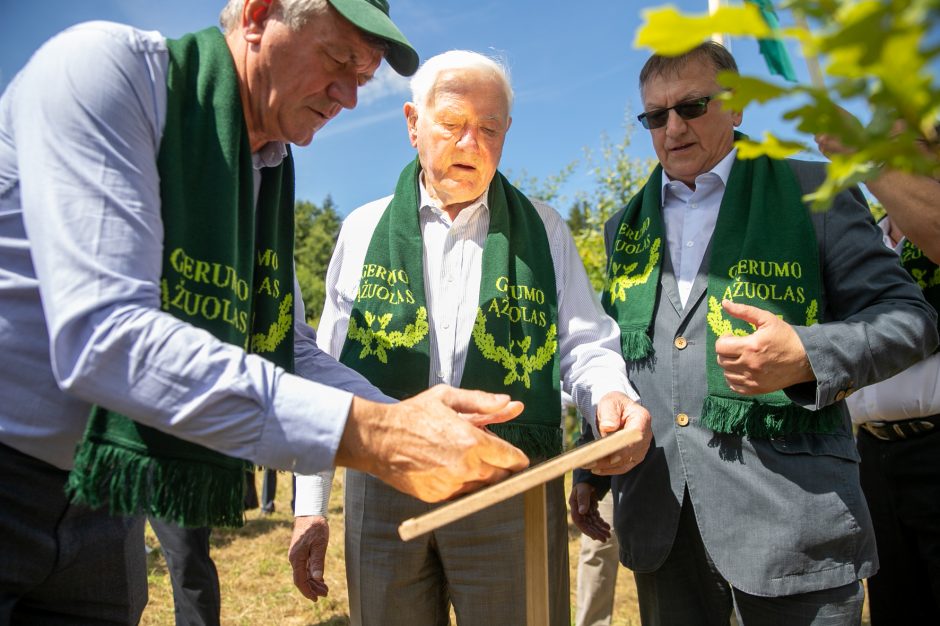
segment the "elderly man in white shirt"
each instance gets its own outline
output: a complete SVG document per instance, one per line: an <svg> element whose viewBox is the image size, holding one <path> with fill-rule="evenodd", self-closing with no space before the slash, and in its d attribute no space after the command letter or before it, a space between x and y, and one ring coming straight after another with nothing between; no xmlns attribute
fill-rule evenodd
<svg viewBox="0 0 940 626"><path fill-rule="evenodd" d="M327 276L328 293L319 331L319 346L362 373L387 394L400 398L442 382L505 392L525 402L527 410L515 421L490 427L538 461L561 451L559 380L601 435L623 426L643 432L642 444L610 456L594 469L600 473L623 473L640 461L649 446L650 419L626 377L616 325L603 314L563 219L546 204L528 200L496 171L511 118L512 91L504 67L477 53L453 50L428 60L412 80L413 101L403 106L410 139L419 157L405 169L394 194L358 208L345 221ZM352 624L381 625L447 624L449 602L462 626L525 623L522 506L518 497L407 544L398 540L397 523L430 508L415 499L388 489L367 473L346 473L346 562ZM299 477L294 540L291 555L300 589L309 597L321 596L326 502L329 477ZM549 547L552 624L569 624L566 519L561 479L549 485ZM305 569L320 583L316 588L305 581ZM415 320L406 326L395 326L395 319Z"/></svg>
<svg viewBox="0 0 940 626"><path fill-rule="evenodd" d="M390 19L386 0L230 0L221 16L226 32L211 28L173 40L118 24L92 22L58 34L38 51L0 97L0 352L0 611L0 623L137 623L147 599L142 510L199 526L241 520L243 459L273 468L315 472L337 464L356 465L432 501L502 477L526 464L523 453L465 423L454 413L505 409L509 398L442 388L392 408L359 376L318 349L292 286L293 173L287 143L303 145L341 109L355 107L357 89L371 78L384 57L401 73L412 74L418 55ZM90 423L100 427L83 443L85 471L71 474L88 504L109 498L111 506L93 509L69 500L64 490L79 442ZM192 463L166 458L185 447ZM255 322L278 317L268 332Z"/></svg>

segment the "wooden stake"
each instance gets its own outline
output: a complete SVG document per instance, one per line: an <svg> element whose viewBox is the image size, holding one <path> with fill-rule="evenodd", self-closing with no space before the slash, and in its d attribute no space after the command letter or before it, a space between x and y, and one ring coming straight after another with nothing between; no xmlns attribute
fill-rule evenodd
<svg viewBox="0 0 940 626"><path fill-rule="evenodd" d="M546 484L543 483L528 490L524 493L526 601L527 626L549 626L549 595Z"/></svg>

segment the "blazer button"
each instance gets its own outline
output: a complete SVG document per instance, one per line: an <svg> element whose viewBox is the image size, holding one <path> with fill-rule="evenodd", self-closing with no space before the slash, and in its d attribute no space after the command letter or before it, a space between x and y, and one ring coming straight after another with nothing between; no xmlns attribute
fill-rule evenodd
<svg viewBox="0 0 940 626"><path fill-rule="evenodd" d="M676 422L679 426L684 427L688 425L689 421L689 416L684 413L679 413L676 417Z"/></svg>
<svg viewBox="0 0 940 626"><path fill-rule="evenodd" d="M675 338L674 343L675 347L680 350L683 350L688 344L687 340L684 337L680 336Z"/></svg>

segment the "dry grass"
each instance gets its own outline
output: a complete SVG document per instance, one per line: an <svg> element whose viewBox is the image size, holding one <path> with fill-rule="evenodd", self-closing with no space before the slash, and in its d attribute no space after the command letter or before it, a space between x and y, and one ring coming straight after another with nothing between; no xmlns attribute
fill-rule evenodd
<svg viewBox="0 0 940 626"><path fill-rule="evenodd" d="M287 557L292 521L290 514L290 480L286 473L279 474L275 514L262 517L258 511L249 512L246 526L236 530L215 530L212 539L212 554L219 572L222 598L222 621L224 625L255 626L261 624L274 624L286 626L344 626L348 624L347 594L343 561L343 531L341 499L341 472L337 473L331 500L331 538L325 577L330 590L330 596L315 603L309 602L294 589ZM144 626L173 626L174 620L171 586L163 558L158 550L151 553L148 574L150 601L140 622ZM628 570L621 568L618 576L613 626L639 626L636 592L632 576ZM573 527L569 533L569 554L572 567L572 608L574 604L574 567L578 559L579 535ZM150 547L156 546L156 539L148 527L147 542ZM868 624L866 609L863 623Z"/></svg>

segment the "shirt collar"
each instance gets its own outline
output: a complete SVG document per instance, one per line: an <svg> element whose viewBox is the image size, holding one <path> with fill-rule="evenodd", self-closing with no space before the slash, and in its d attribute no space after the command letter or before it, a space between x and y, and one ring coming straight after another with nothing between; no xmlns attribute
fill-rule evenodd
<svg viewBox="0 0 940 626"><path fill-rule="evenodd" d="M420 201L419 210L428 210L437 215L449 218L445 212L439 199L432 198L426 188L424 181L424 174L423 171L419 177ZM458 217L465 214L469 216L475 213L479 208L488 209L486 202L489 186L486 191L469 205L460 211Z"/></svg>
<svg viewBox="0 0 940 626"><path fill-rule="evenodd" d="M252 162L254 170L259 170L266 167L275 167L279 165L287 155L287 146L282 142L268 142L258 150L252 153Z"/></svg>
<svg viewBox="0 0 940 626"><path fill-rule="evenodd" d="M708 172L701 174L696 177L696 188L698 184L702 179L715 175L719 178L723 185L726 186L732 168L736 157L737 148L733 147L730 152ZM665 195L668 185L674 181L663 169L661 193L661 202L665 202Z"/></svg>

